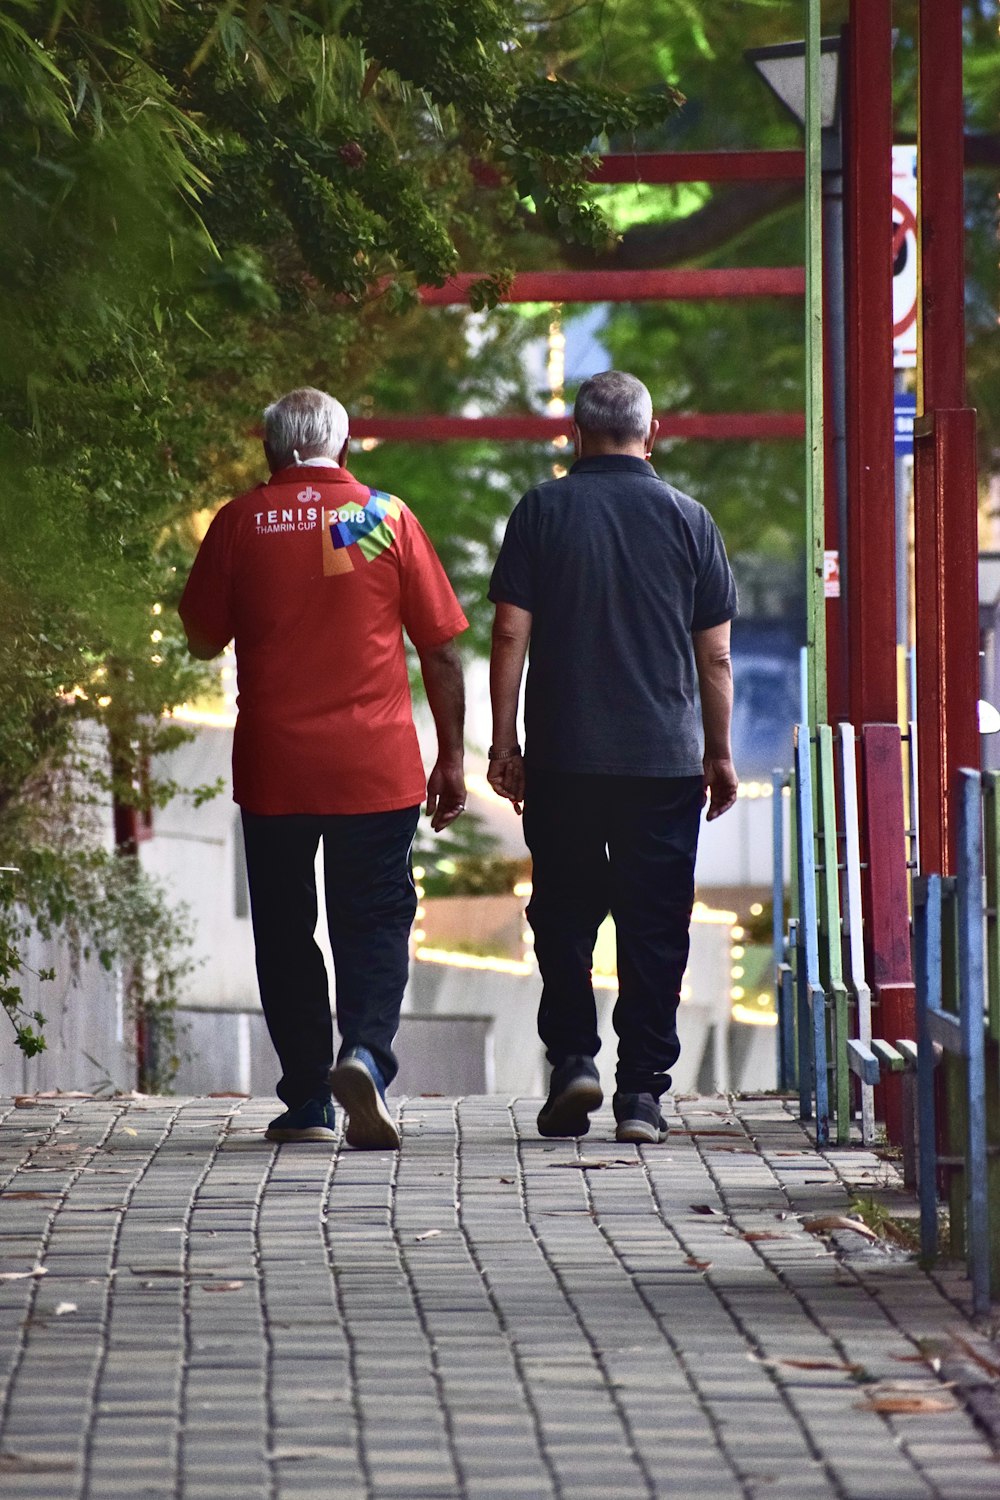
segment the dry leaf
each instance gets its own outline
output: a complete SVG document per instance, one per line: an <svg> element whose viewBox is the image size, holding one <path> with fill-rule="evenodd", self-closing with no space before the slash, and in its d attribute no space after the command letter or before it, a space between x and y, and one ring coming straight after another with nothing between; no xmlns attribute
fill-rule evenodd
<svg viewBox="0 0 1000 1500"><path fill-rule="evenodd" d="M239 1098L251 1098L250 1094L236 1091L217 1091L209 1093L206 1097L214 1099Z"/></svg>
<svg viewBox="0 0 1000 1500"><path fill-rule="evenodd" d="M827 1234L840 1230L850 1230L873 1242L878 1242L879 1236L862 1222L840 1214L824 1214L803 1221L803 1227L807 1232L818 1235Z"/></svg>
<svg viewBox="0 0 1000 1500"><path fill-rule="evenodd" d="M65 1473L74 1471L77 1467L76 1462L52 1459L38 1459L8 1451L0 1451L0 1474Z"/></svg>
<svg viewBox="0 0 1000 1500"><path fill-rule="evenodd" d="M740 1237L744 1240L751 1243L759 1241L772 1240L785 1240L791 1236L775 1231L767 1230L753 1230L740 1233Z"/></svg>
<svg viewBox="0 0 1000 1500"><path fill-rule="evenodd" d="M432 1229L413 1236L416 1242L421 1242L439 1236L443 1232L439 1229Z"/></svg>
<svg viewBox="0 0 1000 1500"><path fill-rule="evenodd" d="M57 1190L44 1191L40 1190L26 1190L22 1191L4 1192L1 1196L3 1202L30 1200L43 1200L50 1199L60 1196Z"/></svg>
<svg viewBox="0 0 1000 1500"><path fill-rule="evenodd" d="M951 1336L965 1354L985 1371L995 1377L1000 1377L1000 1363L983 1355L957 1330L952 1330Z"/></svg>
<svg viewBox="0 0 1000 1500"><path fill-rule="evenodd" d="M55 1308L55 1316L58 1317L78 1312L78 1303L63 1301L57 1304Z"/></svg>
<svg viewBox="0 0 1000 1500"><path fill-rule="evenodd" d="M515 1179L510 1177L502 1176L497 1180L502 1184L509 1185L514 1183Z"/></svg>
<svg viewBox="0 0 1000 1500"><path fill-rule="evenodd" d="M861 1364L827 1359L789 1358L779 1357L763 1363L790 1367L810 1371L837 1371L852 1374L861 1373L865 1367Z"/></svg>
<svg viewBox="0 0 1000 1500"><path fill-rule="evenodd" d="M14 1281L40 1277L48 1274L47 1268L37 1265L29 1271L9 1272L0 1273L0 1282Z"/></svg>
<svg viewBox="0 0 1000 1500"><path fill-rule="evenodd" d="M689 1209L694 1213L701 1215L718 1215L718 1210L707 1204L692 1204Z"/></svg>
<svg viewBox="0 0 1000 1500"><path fill-rule="evenodd" d="M882 1414L937 1414L956 1410L956 1403L952 1398L935 1396L896 1394L872 1395L862 1401L855 1403L856 1409L872 1411Z"/></svg>
<svg viewBox="0 0 1000 1500"><path fill-rule="evenodd" d="M608 1169L616 1167L637 1167L641 1165L638 1159L619 1159L610 1160L590 1160L570 1162L549 1163L548 1166L554 1168L574 1169L583 1171L590 1170Z"/></svg>
<svg viewBox="0 0 1000 1500"><path fill-rule="evenodd" d="M221 1281L202 1283L202 1289L211 1292L226 1292L238 1290L243 1288L246 1283L242 1280L232 1280L228 1281Z"/></svg>
<svg viewBox="0 0 1000 1500"><path fill-rule="evenodd" d="M890 1358L896 1362L919 1364L925 1364L928 1362L922 1354L890 1354Z"/></svg>
<svg viewBox="0 0 1000 1500"><path fill-rule="evenodd" d="M692 1256L686 1257L685 1264L700 1271L704 1271L710 1268L712 1264L710 1261L705 1261L699 1260Z"/></svg>
<svg viewBox="0 0 1000 1500"><path fill-rule="evenodd" d="M680 1129L671 1127L670 1136L706 1137L710 1138L719 1137L735 1137L745 1141L749 1140L745 1131L722 1129L717 1130L707 1129Z"/></svg>
<svg viewBox="0 0 1000 1500"><path fill-rule="evenodd" d="M52 1153L66 1154L76 1152L79 1148L79 1143L64 1142L51 1145L45 1149Z"/></svg>
<svg viewBox="0 0 1000 1500"><path fill-rule="evenodd" d="M138 1132L134 1128L127 1126L123 1126L122 1130L124 1134L134 1137L138 1137Z"/></svg>

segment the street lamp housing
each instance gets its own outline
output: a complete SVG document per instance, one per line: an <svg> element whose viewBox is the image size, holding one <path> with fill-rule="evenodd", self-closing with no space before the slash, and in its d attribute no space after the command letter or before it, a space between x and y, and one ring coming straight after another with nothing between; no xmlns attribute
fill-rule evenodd
<svg viewBox="0 0 1000 1500"><path fill-rule="evenodd" d="M804 130L806 119L806 77L804 40L747 49L744 53L745 59L754 66L769 89ZM838 131L840 120L840 37L821 38L820 73L821 77L820 124L824 132Z"/></svg>

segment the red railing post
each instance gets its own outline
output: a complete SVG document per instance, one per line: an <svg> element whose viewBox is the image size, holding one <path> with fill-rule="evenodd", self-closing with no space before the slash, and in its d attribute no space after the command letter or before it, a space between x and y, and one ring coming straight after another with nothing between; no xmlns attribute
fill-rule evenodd
<svg viewBox="0 0 1000 1500"><path fill-rule="evenodd" d="M962 0L921 0L919 12L919 111L918 124L919 226L921 253L920 338L921 359L915 444L915 574L920 830L920 862L923 873L953 873L955 863L955 824L948 807L959 766L979 766L977 703L979 692L977 579L978 517L974 412L966 406L965 375L962 30Z"/></svg>

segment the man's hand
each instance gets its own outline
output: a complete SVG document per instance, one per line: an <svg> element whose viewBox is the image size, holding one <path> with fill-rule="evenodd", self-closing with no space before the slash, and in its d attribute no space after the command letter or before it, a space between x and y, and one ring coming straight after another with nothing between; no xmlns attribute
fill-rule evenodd
<svg viewBox="0 0 1000 1500"><path fill-rule="evenodd" d="M437 833L454 821L466 808L466 792L462 756L445 758L439 758L430 775L427 786L427 814L431 821L432 829Z"/></svg>
<svg viewBox="0 0 1000 1500"><path fill-rule="evenodd" d="M511 801L517 814L521 815L524 796L525 782L524 762L522 755L518 754L501 760L491 760L488 767L487 780L494 791L500 796Z"/></svg>
<svg viewBox="0 0 1000 1500"><path fill-rule="evenodd" d="M703 761L705 790L710 799L707 820L712 821L730 809L736 801L739 781L732 759L727 757L712 757L706 756Z"/></svg>

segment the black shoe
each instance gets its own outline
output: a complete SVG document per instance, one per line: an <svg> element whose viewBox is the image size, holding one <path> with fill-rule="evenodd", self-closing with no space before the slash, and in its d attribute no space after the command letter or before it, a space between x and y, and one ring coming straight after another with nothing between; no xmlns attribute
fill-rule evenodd
<svg viewBox="0 0 1000 1500"><path fill-rule="evenodd" d="M335 1112L332 1102L327 1097L308 1100L303 1105L286 1111L270 1122L265 1133L265 1139L278 1142L331 1142L336 1139Z"/></svg>
<svg viewBox="0 0 1000 1500"><path fill-rule="evenodd" d="M617 1124L615 1140L619 1142L632 1142L646 1144L657 1144L666 1141L668 1134L667 1123L660 1110L659 1100L650 1093L628 1093L616 1092L613 1098L613 1109Z"/></svg>
<svg viewBox="0 0 1000 1500"><path fill-rule="evenodd" d="M331 1090L347 1115L345 1139L349 1146L360 1149L399 1149L400 1136L384 1101L385 1085L381 1072L372 1054L365 1047L356 1047L344 1052L329 1076Z"/></svg>
<svg viewBox="0 0 1000 1500"><path fill-rule="evenodd" d="M592 1057L578 1055L569 1057L552 1072L548 1097L537 1118L537 1127L540 1134L546 1137L576 1137L586 1135L590 1126L589 1113L599 1108L604 1100L597 1068Z"/></svg>

